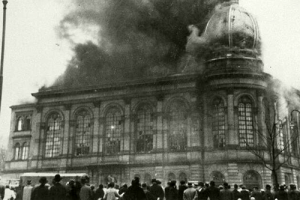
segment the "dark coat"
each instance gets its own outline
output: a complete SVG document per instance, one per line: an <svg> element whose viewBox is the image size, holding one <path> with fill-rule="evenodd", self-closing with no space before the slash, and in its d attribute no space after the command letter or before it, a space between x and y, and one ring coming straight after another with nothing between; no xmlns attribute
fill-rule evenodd
<svg viewBox="0 0 300 200"><path fill-rule="evenodd" d="M267 200L274 200L274 196L271 191L267 190L266 190L264 194L264 198L262 199Z"/></svg>
<svg viewBox="0 0 300 200"><path fill-rule="evenodd" d="M165 196L166 200L177 200L178 198L178 190L176 188L172 187L168 187L166 188L165 189Z"/></svg>
<svg viewBox="0 0 300 200"><path fill-rule="evenodd" d="M67 196L67 191L66 186L65 188L62 184L58 183L55 183L50 189L49 193L50 197L50 200L65 200Z"/></svg>
<svg viewBox="0 0 300 200"><path fill-rule="evenodd" d="M291 190L288 192L288 200L299 200L300 199L300 195L299 191Z"/></svg>
<svg viewBox="0 0 300 200"><path fill-rule="evenodd" d="M154 197L155 195L156 200L157 198L161 198L159 199L162 200L164 199L164 192L161 186L157 185L158 184L153 184L150 188L150 192Z"/></svg>
<svg viewBox="0 0 300 200"><path fill-rule="evenodd" d="M38 186L34 188L32 193L31 196L31 200L47 200L51 199L49 197L49 188L46 186L41 185L39 186Z"/></svg>
<svg viewBox="0 0 300 200"><path fill-rule="evenodd" d="M243 190L239 193L241 194L241 199L244 200L250 200L250 195L249 191L245 190Z"/></svg>
<svg viewBox="0 0 300 200"><path fill-rule="evenodd" d="M276 192L274 198L277 198L279 200L287 200L288 198L288 193L287 192L283 190L278 190L280 191Z"/></svg>
<svg viewBox="0 0 300 200"><path fill-rule="evenodd" d="M235 188L232 192L233 200L239 200L237 199L242 197L241 196L240 192L236 189Z"/></svg>
<svg viewBox="0 0 300 200"><path fill-rule="evenodd" d="M185 185L180 185L178 191L178 200L183 200L183 196L184 190L188 189L187 188L187 186Z"/></svg>
<svg viewBox="0 0 300 200"><path fill-rule="evenodd" d="M207 200L208 196L208 189L204 188L199 189L197 190L198 194L198 200Z"/></svg>
<svg viewBox="0 0 300 200"><path fill-rule="evenodd" d="M103 199L104 195L104 190L99 188L98 188L95 193L94 198L96 200L100 199L99 198Z"/></svg>
<svg viewBox="0 0 300 200"><path fill-rule="evenodd" d="M254 197L255 199L256 200L263 200L263 195L258 191L253 191L251 195L251 197Z"/></svg>
<svg viewBox="0 0 300 200"><path fill-rule="evenodd" d="M220 200L220 190L217 188L213 186L210 186L208 189L208 195L210 199L211 200Z"/></svg>
<svg viewBox="0 0 300 200"><path fill-rule="evenodd" d="M123 196L124 199L127 200L146 200L146 196L142 188L141 188L137 185L132 185L130 186L129 186L127 190Z"/></svg>
<svg viewBox="0 0 300 200"><path fill-rule="evenodd" d="M220 200L233 200L233 197L232 192L228 189L223 189L225 190L220 191Z"/></svg>

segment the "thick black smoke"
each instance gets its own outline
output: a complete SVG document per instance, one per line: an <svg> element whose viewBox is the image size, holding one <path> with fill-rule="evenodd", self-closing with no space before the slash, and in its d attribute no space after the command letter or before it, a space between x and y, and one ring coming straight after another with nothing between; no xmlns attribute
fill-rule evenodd
<svg viewBox="0 0 300 200"><path fill-rule="evenodd" d="M198 29L203 30L208 19L209 11L213 9L219 0L212 1L204 0L90 0L86 1L78 0L73 0L76 9L67 14L61 22L59 28L59 33L61 37L70 40L70 31L71 27L82 27L92 25L99 27L99 41L97 45L91 42L83 44L75 44L74 50L75 54L64 74L58 78L54 86L73 87L95 85L105 83L135 79L139 78L163 76L181 72L189 65L195 66L194 60L185 54L185 47L189 33L187 27L191 24L197 24Z"/></svg>

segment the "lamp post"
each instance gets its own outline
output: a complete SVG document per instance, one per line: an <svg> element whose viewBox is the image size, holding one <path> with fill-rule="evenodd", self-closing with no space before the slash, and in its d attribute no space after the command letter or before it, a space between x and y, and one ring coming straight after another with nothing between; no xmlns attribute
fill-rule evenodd
<svg viewBox="0 0 300 200"><path fill-rule="evenodd" d="M6 11L7 7L6 6L8 2L7 0L4 0L2 1L3 5L3 24L2 41L1 58L0 75L0 112L1 110L2 95L3 81L3 71L4 57L5 43L5 39L6 23Z"/></svg>

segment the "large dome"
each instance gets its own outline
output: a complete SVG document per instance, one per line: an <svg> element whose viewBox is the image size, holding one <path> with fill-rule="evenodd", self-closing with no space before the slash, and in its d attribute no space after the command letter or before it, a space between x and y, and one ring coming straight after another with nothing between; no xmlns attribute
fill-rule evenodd
<svg viewBox="0 0 300 200"><path fill-rule="evenodd" d="M241 49L251 49L260 51L260 46L261 46L259 30L257 23L254 17L248 12L244 8L240 7L238 3L234 1L230 1L222 4L216 8L216 10L208 22L205 30L202 36L211 44L218 44L232 48L237 47Z"/></svg>

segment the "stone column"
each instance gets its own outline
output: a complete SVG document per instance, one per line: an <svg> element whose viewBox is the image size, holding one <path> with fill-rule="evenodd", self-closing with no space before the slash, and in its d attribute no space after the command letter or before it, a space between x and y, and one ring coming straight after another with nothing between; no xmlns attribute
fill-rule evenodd
<svg viewBox="0 0 300 200"><path fill-rule="evenodd" d="M71 106L70 104L66 104L65 106L64 104L64 121L63 121L61 126L63 130L63 134L61 137L61 152L62 156L60 164L60 166L67 166L67 158L69 151L69 144L70 138L69 140L70 130L70 123L69 125L70 120Z"/></svg>
<svg viewBox="0 0 300 200"><path fill-rule="evenodd" d="M209 113L208 106L207 97L204 93L203 98L203 114L204 112L203 121L203 132L204 132L203 136L204 144L204 148L209 148L213 147L213 139L212 134L209 134Z"/></svg>
<svg viewBox="0 0 300 200"><path fill-rule="evenodd" d="M238 134L236 130L234 124L235 126L234 105L234 98L233 90L228 90L227 93L227 118L228 128L228 132L227 142L228 146L237 146L239 143L238 138Z"/></svg>
<svg viewBox="0 0 300 200"><path fill-rule="evenodd" d="M263 101L263 91L258 90L257 93L258 98L257 96L258 101L257 102L257 127L258 125L257 140L258 138L257 144L261 146L265 146L267 142L266 139L266 128L264 108ZM254 126L256 127L255 123Z"/></svg>
<svg viewBox="0 0 300 200"><path fill-rule="evenodd" d="M165 135L166 135L166 131L167 129L165 125L164 127L163 120L163 98L158 98L157 104L157 108L156 112L158 113L157 118L157 129L156 133L155 144L154 148L159 151L161 151L166 145L167 147L167 139Z"/></svg>
<svg viewBox="0 0 300 200"><path fill-rule="evenodd" d="M94 117L91 123L93 128L91 137L92 141L92 155L94 156L98 155L99 147L99 138L100 132L99 128L100 124L99 120L100 116L100 111L101 101L97 101L93 102L94 107L93 108L93 113ZM98 161L93 159L93 163Z"/></svg>

